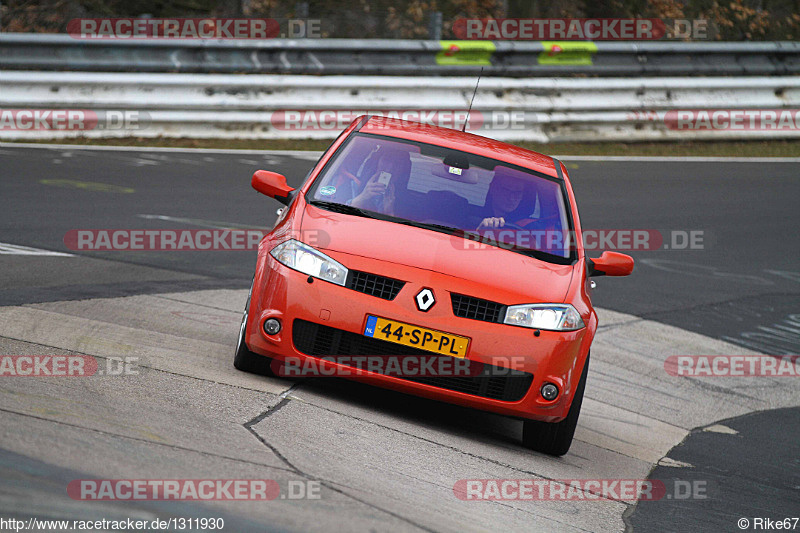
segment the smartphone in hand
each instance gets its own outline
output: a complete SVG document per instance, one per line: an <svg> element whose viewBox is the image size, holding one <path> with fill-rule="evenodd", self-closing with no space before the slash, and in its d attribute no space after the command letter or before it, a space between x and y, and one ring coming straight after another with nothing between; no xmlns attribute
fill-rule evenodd
<svg viewBox="0 0 800 533"><path fill-rule="evenodd" d="M383 185L388 187L391 178L391 174L388 172L383 171L379 175L377 179L377 183L383 184Z"/></svg>

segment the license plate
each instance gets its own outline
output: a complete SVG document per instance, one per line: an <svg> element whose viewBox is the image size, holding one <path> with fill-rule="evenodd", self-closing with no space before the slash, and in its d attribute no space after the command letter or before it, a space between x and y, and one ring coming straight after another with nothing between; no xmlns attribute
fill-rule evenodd
<svg viewBox="0 0 800 533"><path fill-rule="evenodd" d="M459 358L465 358L470 338L447 333L370 315L368 315L364 331L365 336L420 349Z"/></svg>

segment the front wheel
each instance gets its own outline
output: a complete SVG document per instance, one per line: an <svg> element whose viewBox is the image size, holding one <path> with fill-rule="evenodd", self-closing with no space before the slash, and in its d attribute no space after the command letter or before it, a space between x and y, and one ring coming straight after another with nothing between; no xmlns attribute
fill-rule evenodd
<svg viewBox="0 0 800 533"><path fill-rule="evenodd" d="M252 294L252 284L243 314L234 360L234 367L240 371L273 377L276 376L271 367L272 358L260 355L250 351L245 341L249 307Z"/></svg>
<svg viewBox="0 0 800 533"><path fill-rule="evenodd" d="M532 420L525 420L523 424L523 445L530 449L554 456L561 456L567 453L571 445L579 416L581 408L589 366L589 356L588 356L569 411L565 419L557 423L550 423Z"/></svg>

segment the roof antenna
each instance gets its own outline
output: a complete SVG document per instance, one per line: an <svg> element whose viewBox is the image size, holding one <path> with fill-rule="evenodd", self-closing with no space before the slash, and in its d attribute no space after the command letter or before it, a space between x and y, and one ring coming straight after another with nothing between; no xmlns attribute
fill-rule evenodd
<svg viewBox="0 0 800 533"><path fill-rule="evenodd" d="M470 114L478 88L484 67L481 67L479 75L476 84L468 110L465 122L462 128L462 132L465 132L469 119Z"/></svg>

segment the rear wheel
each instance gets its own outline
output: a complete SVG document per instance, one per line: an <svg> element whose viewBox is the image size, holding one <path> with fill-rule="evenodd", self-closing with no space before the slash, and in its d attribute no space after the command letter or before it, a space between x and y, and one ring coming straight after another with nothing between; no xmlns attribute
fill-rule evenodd
<svg viewBox="0 0 800 533"><path fill-rule="evenodd" d="M530 449L551 455L560 456L566 454L571 445L579 416L581 408L588 371L589 360L588 356L570 408L566 418L562 421L557 423L550 423L532 420L525 420L523 427L523 445Z"/></svg>
<svg viewBox="0 0 800 533"><path fill-rule="evenodd" d="M237 343L234 361L234 367L239 370L251 373L268 376L276 376L271 367L272 359L268 357L257 354L249 350L245 341L249 307L252 294L252 284L244 311Z"/></svg>

